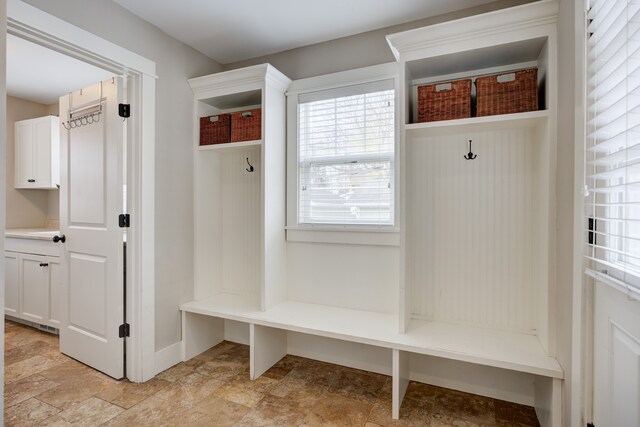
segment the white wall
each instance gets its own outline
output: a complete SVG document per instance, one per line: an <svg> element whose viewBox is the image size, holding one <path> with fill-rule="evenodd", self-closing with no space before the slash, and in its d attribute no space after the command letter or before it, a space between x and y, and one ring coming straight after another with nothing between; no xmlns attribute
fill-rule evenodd
<svg viewBox="0 0 640 427"><path fill-rule="evenodd" d="M486 12L530 2L535 0L501 0L495 2L459 11L368 32L286 51L279 53L230 64L224 65L225 70L238 68L267 62L272 64L291 79L298 79L384 63L391 62L395 60L385 38L386 35Z"/></svg>
<svg viewBox="0 0 640 427"><path fill-rule="evenodd" d="M155 211L156 239L155 257L156 297L155 311L156 325L156 351L181 340L181 321L178 307L182 303L192 299L193 287L193 122L193 95L186 81L190 78L212 73L222 69L217 63L152 26L111 1L95 0L26 0L27 3L147 58L155 62L158 76L156 91L156 207Z"/></svg>
<svg viewBox="0 0 640 427"><path fill-rule="evenodd" d="M6 207L5 228L33 228L44 227L47 219L50 193L58 194L58 190L18 190L14 188L14 145L14 122L21 120L45 116L49 114L49 106L18 98L7 96L6 101L6 161L5 165L6 177L5 199Z"/></svg>

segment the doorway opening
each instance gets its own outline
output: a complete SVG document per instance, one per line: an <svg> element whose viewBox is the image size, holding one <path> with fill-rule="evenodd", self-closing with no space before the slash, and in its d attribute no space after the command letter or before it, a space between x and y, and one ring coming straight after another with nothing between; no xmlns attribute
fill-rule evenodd
<svg viewBox="0 0 640 427"><path fill-rule="evenodd" d="M9 2L7 10L7 34L19 38L97 67L127 82L126 100L131 106L131 116L128 120L127 132L126 166L122 168L127 178L127 205L130 216L130 226L127 233L126 270L126 281L129 285L126 290L126 315L129 332L126 355L127 376L130 380L138 382L146 381L155 375L154 360L155 356L154 329L154 197L155 63L22 2ZM120 248L123 258L125 252ZM95 262L94 267L101 263Z"/></svg>

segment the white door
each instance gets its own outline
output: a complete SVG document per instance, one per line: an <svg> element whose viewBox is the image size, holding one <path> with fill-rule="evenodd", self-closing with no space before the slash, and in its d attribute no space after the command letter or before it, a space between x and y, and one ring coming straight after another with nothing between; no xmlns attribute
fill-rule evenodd
<svg viewBox="0 0 640 427"><path fill-rule="evenodd" d="M21 293L22 306L21 317L39 324L45 324L48 318L49 298L49 265L48 258L42 255L22 254L19 259L20 271L22 280Z"/></svg>
<svg viewBox="0 0 640 427"><path fill-rule="evenodd" d="M60 336L60 351L114 378L123 378L124 340L119 337L119 327L123 322L123 230L118 227L118 215L122 212L123 188L123 121L118 115L118 103L122 98L122 85L119 79L107 81L60 98L60 116L62 121L85 118L76 122L77 126L68 130L61 126L60 150L61 160L60 217L60 229L65 238L64 246L65 276L62 304ZM95 112L100 108L99 121Z"/></svg>
<svg viewBox="0 0 640 427"><path fill-rule="evenodd" d="M596 286L595 302L594 375L594 426L621 427L640 427L640 302L631 300L623 293L599 282Z"/></svg>
<svg viewBox="0 0 640 427"><path fill-rule="evenodd" d="M33 121L33 147L34 153L33 174L35 177L37 187L51 187L54 185L51 181L52 173L51 169L52 165L52 140L51 121L49 117L44 117Z"/></svg>
<svg viewBox="0 0 640 427"><path fill-rule="evenodd" d="M18 253L5 251L5 314L15 316L19 315L19 282L20 278L19 273L19 264Z"/></svg>

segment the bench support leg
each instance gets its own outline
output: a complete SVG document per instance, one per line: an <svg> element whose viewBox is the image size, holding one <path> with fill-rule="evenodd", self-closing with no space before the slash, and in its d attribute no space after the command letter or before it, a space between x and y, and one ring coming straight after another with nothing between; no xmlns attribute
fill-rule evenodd
<svg viewBox="0 0 640 427"><path fill-rule="evenodd" d="M186 312L182 311L182 318L183 356L183 361L186 361L208 349L218 344L224 340L224 320L220 318Z"/></svg>
<svg viewBox="0 0 640 427"><path fill-rule="evenodd" d="M392 358L392 418L397 420L400 416L400 408L409 383L410 367L409 353L397 349L393 349Z"/></svg>
<svg viewBox="0 0 640 427"><path fill-rule="evenodd" d="M255 380L259 377L287 354L287 332L284 330L272 328L254 324L250 324L250 379Z"/></svg>

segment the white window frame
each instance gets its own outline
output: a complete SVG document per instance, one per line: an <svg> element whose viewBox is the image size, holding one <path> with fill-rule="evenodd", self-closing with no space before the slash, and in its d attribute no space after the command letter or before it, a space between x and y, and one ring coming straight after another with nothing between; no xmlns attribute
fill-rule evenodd
<svg viewBox="0 0 640 427"><path fill-rule="evenodd" d="M399 137L400 133L399 122L399 64L394 62L303 79L293 81L287 94L287 221L286 232L288 241L351 244L378 245L399 246L400 237L398 217L400 217L399 184ZM393 225L353 225L331 224L303 224L299 222L298 214L299 198L298 200L299 176L298 116L299 95L306 93L365 83L375 82L381 80L393 80L393 86L396 94L395 111L395 138L393 164L394 221Z"/></svg>

